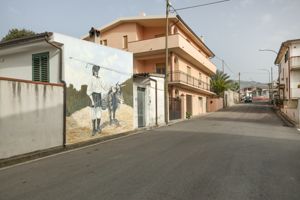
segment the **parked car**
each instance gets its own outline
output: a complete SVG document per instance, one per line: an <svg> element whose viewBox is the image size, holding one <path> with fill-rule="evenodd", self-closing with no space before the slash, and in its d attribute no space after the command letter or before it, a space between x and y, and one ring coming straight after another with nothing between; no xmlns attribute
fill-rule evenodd
<svg viewBox="0 0 300 200"><path fill-rule="evenodd" d="M240 102L244 102L245 98L245 96L243 96L242 98L241 96Z"/></svg>
<svg viewBox="0 0 300 200"><path fill-rule="evenodd" d="M252 97L248 96L246 98L245 96L244 102L247 103L252 103Z"/></svg>

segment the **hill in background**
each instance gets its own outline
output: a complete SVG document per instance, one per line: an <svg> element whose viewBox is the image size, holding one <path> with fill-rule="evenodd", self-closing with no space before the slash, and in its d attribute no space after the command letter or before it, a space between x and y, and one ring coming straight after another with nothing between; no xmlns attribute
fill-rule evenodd
<svg viewBox="0 0 300 200"><path fill-rule="evenodd" d="M241 80L240 83L240 88L254 87L267 88L268 88L268 84L267 83L263 83L254 81L245 81Z"/></svg>

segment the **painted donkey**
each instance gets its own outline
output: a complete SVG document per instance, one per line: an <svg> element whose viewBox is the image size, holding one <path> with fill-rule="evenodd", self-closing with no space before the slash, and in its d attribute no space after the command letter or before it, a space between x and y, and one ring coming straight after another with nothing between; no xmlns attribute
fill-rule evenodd
<svg viewBox="0 0 300 200"><path fill-rule="evenodd" d="M110 87L110 88L107 94L107 106L109 115L110 123L111 124L117 121L115 117L116 111L121 103L123 103L123 97L121 89L122 86L118 83L115 84L117 85Z"/></svg>

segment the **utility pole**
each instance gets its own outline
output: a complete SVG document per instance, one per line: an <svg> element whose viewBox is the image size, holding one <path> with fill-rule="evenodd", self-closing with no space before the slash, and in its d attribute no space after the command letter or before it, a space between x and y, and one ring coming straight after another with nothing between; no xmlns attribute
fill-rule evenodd
<svg viewBox="0 0 300 200"><path fill-rule="evenodd" d="M165 52L166 56L165 65L165 83L164 87L165 93L165 123L168 124L169 120L169 101L168 88L168 84L169 72L168 68L169 63L168 60L169 62L168 42L169 24L168 20L169 12L170 5L169 0L166 0L166 26L165 43Z"/></svg>
<svg viewBox="0 0 300 200"><path fill-rule="evenodd" d="M241 89L240 86L240 72L238 73L239 87L239 93L238 91L239 97L239 103L241 99L240 94Z"/></svg>
<svg viewBox="0 0 300 200"><path fill-rule="evenodd" d="M222 72L225 73L224 68L224 60L222 58Z"/></svg>
<svg viewBox="0 0 300 200"><path fill-rule="evenodd" d="M273 101L274 104L273 90L273 69L271 66L271 92L270 90L271 98L271 103Z"/></svg>
<svg viewBox="0 0 300 200"><path fill-rule="evenodd" d="M168 17L169 15L169 10L171 6L169 0L166 0L166 25L165 44L165 52L166 56L165 65L165 82L164 86L165 94L165 123L168 124L169 120L169 102L168 83L170 75L169 72L169 60L168 43L169 25ZM220 1L210 2L212 3L199 4L197 5L180 8L177 9L173 8L175 12L179 10L184 10L192 8L206 6L221 3L228 1L231 1L229 0L218 0Z"/></svg>
<svg viewBox="0 0 300 200"><path fill-rule="evenodd" d="M269 70L269 97L270 101L269 99L271 105L272 100L271 97L272 99L271 94L271 86L272 88L271 81L271 74Z"/></svg>
<svg viewBox="0 0 300 200"><path fill-rule="evenodd" d="M268 76L271 76L271 83L272 97L271 95L270 86L269 89L269 93L270 101L274 100L273 101L273 105L275 106L275 101L273 93L273 69L271 66L271 75ZM274 53L276 55L278 55L278 52L274 50L270 49L259 49L259 51L268 51ZM280 94L280 90L278 87L278 94ZM279 80L279 86L280 84L280 78ZM279 97L280 99L280 96Z"/></svg>

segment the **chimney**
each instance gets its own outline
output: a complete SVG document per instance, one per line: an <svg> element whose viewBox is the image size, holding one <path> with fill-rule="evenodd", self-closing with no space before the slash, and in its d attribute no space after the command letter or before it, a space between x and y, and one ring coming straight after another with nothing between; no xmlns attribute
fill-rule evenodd
<svg viewBox="0 0 300 200"><path fill-rule="evenodd" d="M96 37L99 37L100 35L100 31L96 29L93 27L92 26L89 32L90 37L94 37L92 36Z"/></svg>

